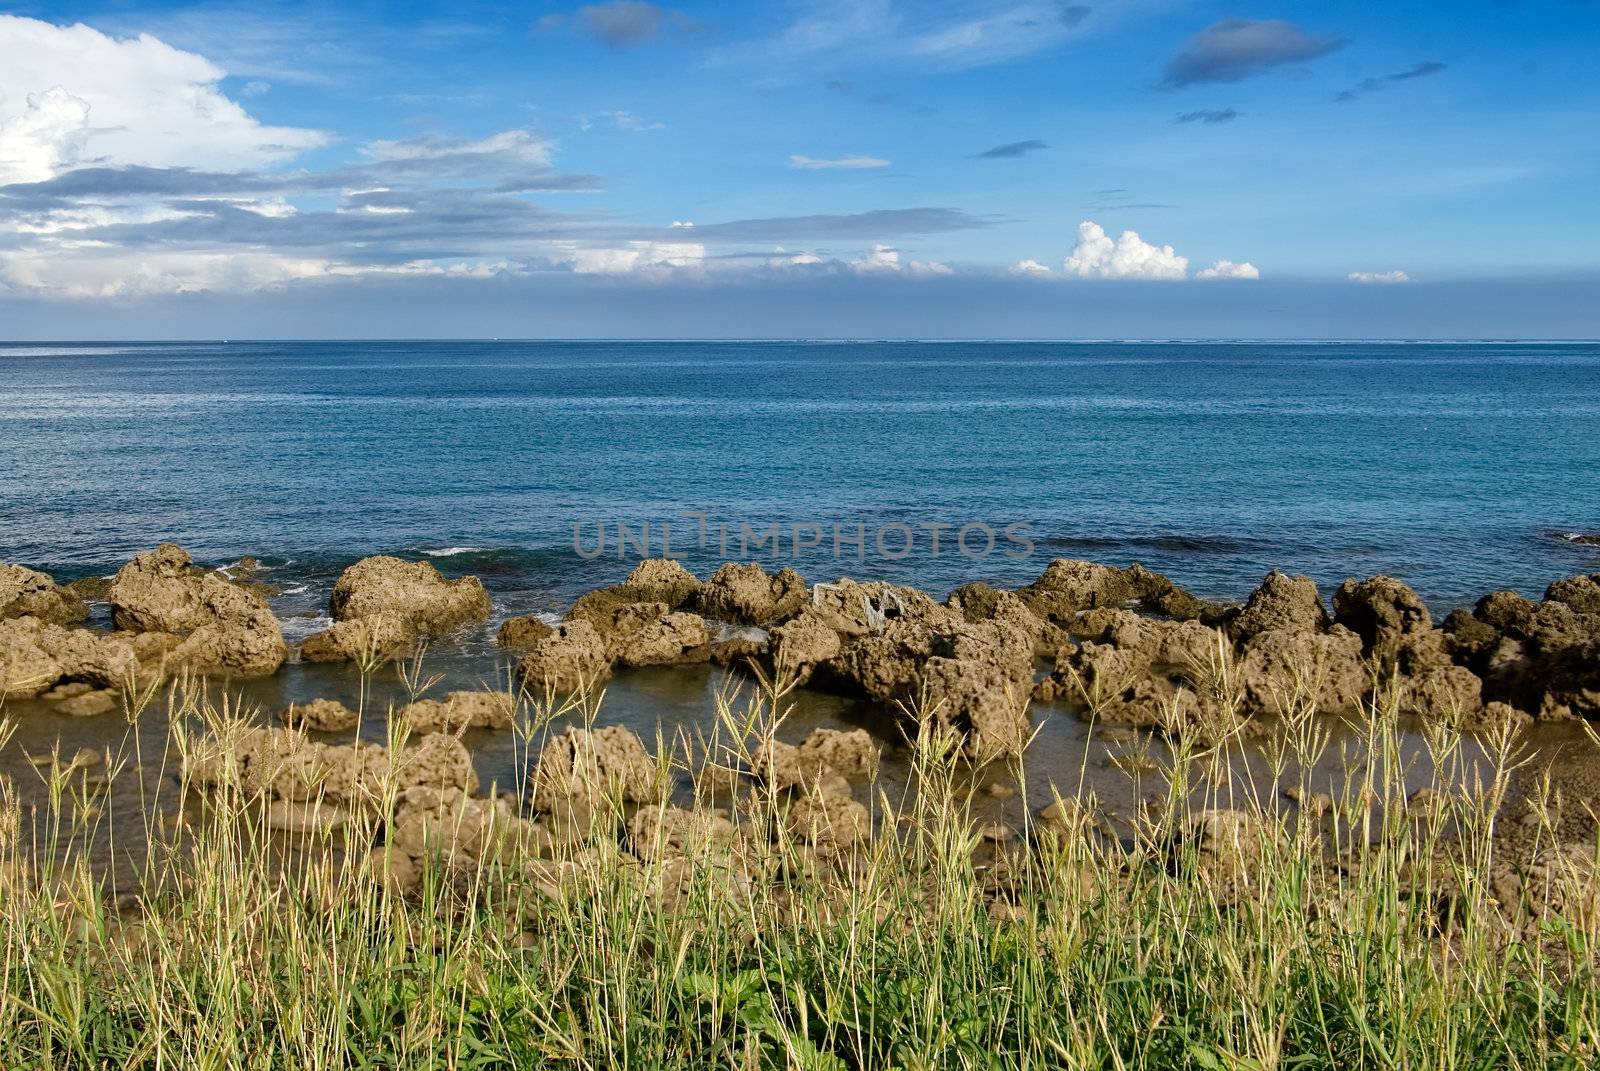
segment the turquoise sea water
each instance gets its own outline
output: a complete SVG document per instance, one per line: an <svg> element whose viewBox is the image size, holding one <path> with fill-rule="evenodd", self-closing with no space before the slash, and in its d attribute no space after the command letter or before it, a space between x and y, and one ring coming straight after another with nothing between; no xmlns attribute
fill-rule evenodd
<svg viewBox="0 0 1600 1071"><path fill-rule="evenodd" d="M780 552L746 541L747 555L796 565L810 577L872 574L940 590L973 578L1024 583L1056 556L1144 562L1207 596L1241 598L1270 567L1312 574L1326 589L1347 575L1400 574L1442 609L1501 586L1537 594L1554 577L1600 568L1600 551L1562 537L1600 529L1600 347L1592 344L1338 344L479 342L0 344L0 556L68 577L111 570L132 553L170 538L210 563L255 553L274 567L274 580L314 605L343 564L369 552L431 553L446 572L479 572L508 604L551 606L628 571L617 552L617 524L628 525L630 558L647 521L656 553L668 522L674 551L696 567L739 553L741 524L756 538L779 524ZM574 524L589 554L603 525L607 553L589 561L574 551ZM1004 535L1015 523L1032 548Z"/></svg>

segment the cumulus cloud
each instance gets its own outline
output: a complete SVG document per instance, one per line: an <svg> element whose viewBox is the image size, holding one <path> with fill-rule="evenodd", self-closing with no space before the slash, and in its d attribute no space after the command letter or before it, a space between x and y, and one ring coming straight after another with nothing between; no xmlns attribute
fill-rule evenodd
<svg viewBox="0 0 1600 1071"><path fill-rule="evenodd" d="M1219 259L1210 267L1196 272L1196 279L1222 279L1255 280L1260 278L1260 271L1250 262L1236 262L1225 259Z"/></svg>
<svg viewBox="0 0 1600 1071"><path fill-rule="evenodd" d="M1349 273L1348 279L1359 284L1378 285L1390 285L1411 283L1412 279L1404 270L1392 270L1384 272L1357 271Z"/></svg>
<svg viewBox="0 0 1600 1071"><path fill-rule="evenodd" d="M61 26L20 16L0 15L0 160L0 184L43 181L84 159L118 165L242 168L270 165L326 143L327 136L315 130L263 125L219 90L224 71L199 55L177 49L149 35L118 39L84 25Z"/></svg>
<svg viewBox="0 0 1600 1071"><path fill-rule="evenodd" d="M889 245L875 244L859 258L849 262L849 267L856 272L865 274L900 273L921 277L949 275L953 274L953 269L940 261L901 261L900 251Z"/></svg>
<svg viewBox="0 0 1600 1071"><path fill-rule="evenodd" d="M1030 258L1026 258L1019 261L1009 269L1010 274L1017 276L1030 277L1039 277L1051 275L1051 270L1046 264Z"/></svg>
<svg viewBox="0 0 1600 1071"><path fill-rule="evenodd" d="M1030 139L996 146L975 155L975 159L1012 159L1022 157L1030 153L1048 148L1044 141L1036 139Z"/></svg>
<svg viewBox="0 0 1600 1071"><path fill-rule="evenodd" d="M702 267L706 259L706 247L700 243L633 241L624 246L607 248L583 248L569 247L565 255L557 257L578 274L625 275L642 273L657 274L677 269L692 269Z"/></svg>
<svg viewBox="0 0 1600 1071"><path fill-rule="evenodd" d="M850 170L883 168L891 165L891 161L871 156L858 156L828 159L816 158L804 155L794 154L789 157L791 168L803 170L824 170L839 169Z"/></svg>
<svg viewBox="0 0 1600 1071"><path fill-rule="evenodd" d="M1083 221L1078 225L1077 244L1063 263L1063 271L1068 275L1083 278L1163 280L1180 280L1187 277L1188 259L1176 253L1170 245L1159 247L1146 242L1133 230L1125 230L1114 242L1097 222Z"/></svg>
<svg viewBox="0 0 1600 1071"><path fill-rule="evenodd" d="M1287 21L1229 18L1218 22L1191 37L1166 66L1163 84L1170 88L1206 83L1232 83L1280 66L1314 59L1340 48L1344 43L1342 38L1312 34Z"/></svg>

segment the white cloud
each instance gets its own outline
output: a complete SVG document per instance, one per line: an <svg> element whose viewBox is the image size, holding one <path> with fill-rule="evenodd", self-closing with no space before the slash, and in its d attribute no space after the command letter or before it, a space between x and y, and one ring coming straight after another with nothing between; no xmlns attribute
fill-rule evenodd
<svg viewBox="0 0 1600 1071"><path fill-rule="evenodd" d="M1045 263L1029 258L1024 258L1011 267L1010 274L1020 276L1047 276L1051 274L1051 270Z"/></svg>
<svg viewBox="0 0 1600 1071"><path fill-rule="evenodd" d="M824 264L823 259L812 251L804 251L797 253L789 253L782 245L774 246L773 255L765 262L769 268L778 269L790 267L803 267Z"/></svg>
<svg viewBox="0 0 1600 1071"><path fill-rule="evenodd" d="M902 273L920 277L954 275L953 269L939 261L901 261L899 251L891 246L876 243L858 259L850 261L848 265L854 271L865 274L886 273Z"/></svg>
<svg viewBox="0 0 1600 1071"><path fill-rule="evenodd" d="M1351 281L1361 284L1388 285L1409 283L1413 281L1404 270L1393 270L1385 272L1374 272L1358 271L1349 273L1348 277Z"/></svg>
<svg viewBox="0 0 1600 1071"><path fill-rule="evenodd" d="M0 184L43 180L78 162L91 159L114 165L177 166L230 170L268 165L327 142L326 135L314 130L264 126L217 88L225 72L199 55L176 49L149 34L119 40L82 24L64 26L17 16L0 16Z"/></svg>
<svg viewBox="0 0 1600 1071"><path fill-rule="evenodd" d="M1195 277L1202 280L1213 279L1226 279L1255 280L1260 278L1259 269L1249 262L1236 262L1225 259L1219 259L1211 267L1198 271Z"/></svg>
<svg viewBox="0 0 1600 1071"><path fill-rule="evenodd" d="M705 264L706 248L700 243L633 241L622 247L598 247L582 248L560 243L556 244L556 262L578 274L621 275L640 273L662 273L670 270L700 268Z"/></svg>
<svg viewBox="0 0 1600 1071"><path fill-rule="evenodd" d="M1171 246L1156 246L1146 242L1133 230L1125 230L1114 242L1098 223L1083 220L1078 226L1078 243L1063 263L1064 273L1082 278L1180 280L1187 277L1188 259L1176 253Z"/></svg>
<svg viewBox="0 0 1600 1071"><path fill-rule="evenodd" d="M791 167L803 170L854 169L873 169L891 166L891 161L869 156L860 156L831 159L821 159L795 154L790 156Z"/></svg>

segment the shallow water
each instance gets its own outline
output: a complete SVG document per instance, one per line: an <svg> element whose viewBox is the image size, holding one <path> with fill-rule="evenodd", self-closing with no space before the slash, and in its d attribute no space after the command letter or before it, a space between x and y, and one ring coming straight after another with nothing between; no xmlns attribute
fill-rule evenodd
<svg viewBox="0 0 1600 1071"><path fill-rule="evenodd" d="M429 652L439 691L504 682L505 662L490 642L499 620L516 613L560 614L578 593L622 578L638 554L617 554L617 525L651 525L653 554L671 523L673 551L702 573L726 555L796 565L812 580L846 574L914 584L938 595L973 578L1017 586L1058 556L1145 563L1208 598L1241 599L1271 567L1312 574L1326 592L1346 576L1388 572L1409 580L1440 613L1500 587L1538 595L1553 578L1600 569L1600 550L1563 537L1600 530L1600 350L1593 344L1403 344L332 342L0 346L0 559L45 569L61 580L109 573L134 553L173 539L210 566L257 554L290 642L325 626L326 597L341 568L368 552L430 558L449 575L481 575L496 601L490 624ZM721 670L620 672L609 688L603 717L644 734L706 731ZM1034 806L1083 779L1106 800L1128 808L1143 789L1105 758L1076 717L1044 707L1029 772ZM0 772L38 786L25 755L112 743L127 731L115 716L76 722L18 703L22 732L0 757ZM310 696L352 699L360 687L354 670L293 665L242 690L265 714ZM886 713L831 697L803 694L785 735L797 739L815 725L867 725L893 746L895 732ZM484 781L510 787L521 777L509 736L482 733L471 738ZM965 554L951 545L957 526L1027 524L1028 555L1001 534L993 554ZM739 525L780 525L782 552L739 553ZM879 555L873 533L912 526L911 554ZM166 749L166 726L155 716L138 727L148 755ZM605 553L588 561L574 549L574 524L590 548L599 525L611 535ZM868 533L861 561L847 542L836 557L832 525L849 537L859 523ZM375 720L399 687L386 675L367 704ZM820 546L794 549L795 524L821 527ZM688 513L705 514L710 526L703 546ZM904 753L891 751L888 774L904 778ZM937 555L927 525L949 525Z"/></svg>

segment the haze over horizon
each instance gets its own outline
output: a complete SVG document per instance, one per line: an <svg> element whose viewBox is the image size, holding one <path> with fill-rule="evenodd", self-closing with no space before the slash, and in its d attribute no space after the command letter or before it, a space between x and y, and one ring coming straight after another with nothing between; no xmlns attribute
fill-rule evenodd
<svg viewBox="0 0 1600 1071"><path fill-rule="evenodd" d="M457 337L1592 338L1600 335L1599 75L1600 5L1574 0L1415 6L1402 22L1362 4L1013 0L796 2L746 6L682 3L227 5L108 1L12 4L0 18L0 339Z"/></svg>

